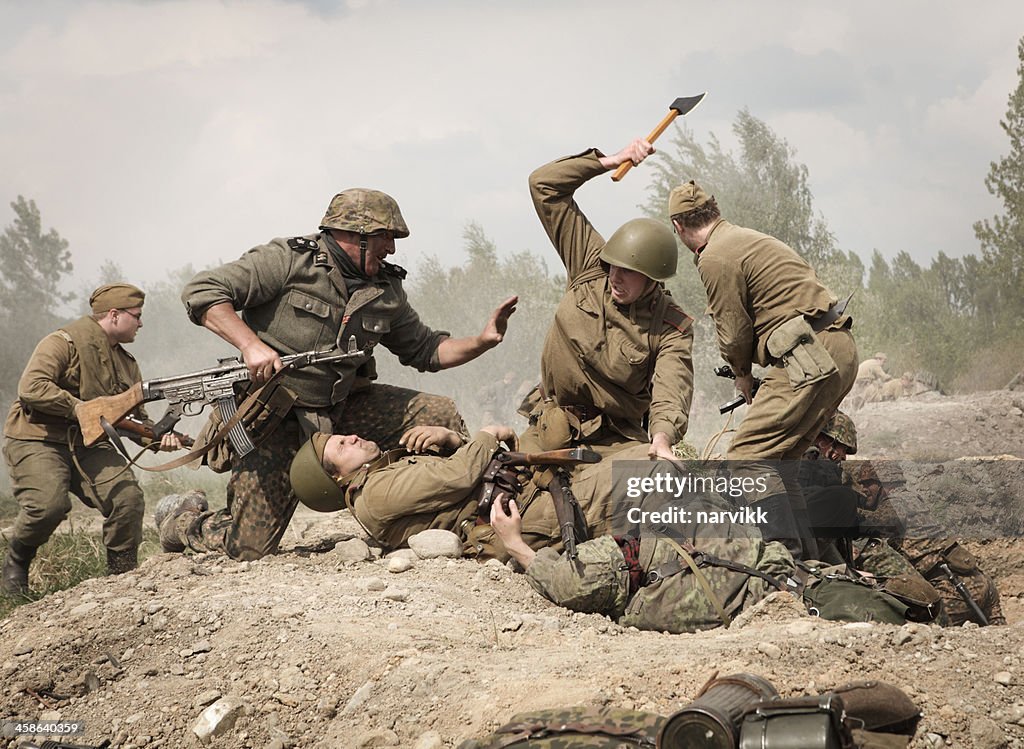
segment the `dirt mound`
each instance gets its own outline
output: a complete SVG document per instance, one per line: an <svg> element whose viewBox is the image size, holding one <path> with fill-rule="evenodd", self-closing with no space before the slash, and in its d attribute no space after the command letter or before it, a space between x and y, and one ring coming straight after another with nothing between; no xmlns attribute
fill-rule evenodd
<svg viewBox="0 0 1024 749"><path fill-rule="evenodd" d="M283 553L257 562L239 564L217 555L157 555L122 577L96 579L22 607L0 623L0 717L85 721L86 732L72 740L94 744L108 738L121 747L200 747L194 728L207 707L217 703L229 716L211 747L264 749L393 746L438 749L487 732L519 711L586 703L670 713L691 699L712 673L752 672L770 679L783 695L820 691L857 679L878 678L902 687L925 711L914 747L1024 747L1024 563L1024 547L1014 538L968 544L1001 586L1008 627L942 629L923 625L841 624L808 617L785 594L775 594L725 630L693 635L670 635L626 629L600 616L575 614L547 603L507 567L464 560L412 560L410 565L392 563L361 543L362 534L348 514L316 515L302 511L293 522ZM973 441L961 454L1021 454L1022 418L1011 413L1004 393L929 401L871 405L856 415L867 455L917 459L899 450L958 451L941 443L947 434ZM897 436L883 454L873 423ZM935 426L955 412L959 418L944 433ZM1002 437L975 447L972 443L991 431Z"/></svg>

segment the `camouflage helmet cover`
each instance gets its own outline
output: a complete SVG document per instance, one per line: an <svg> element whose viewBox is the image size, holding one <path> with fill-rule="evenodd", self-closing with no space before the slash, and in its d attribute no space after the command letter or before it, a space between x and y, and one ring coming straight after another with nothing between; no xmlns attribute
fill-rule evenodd
<svg viewBox="0 0 1024 749"><path fill-rule="evenodd" d="M320 512L330 512L344 509L344 487L329 474L322 464L324 450L330 435L323 433L317 433L303 444L291 462L289 474L293 492L302 503L311 509Z"/></svg>
<svg viewBox="0 0 1024 749"><path fill-rule="evenodd" d="M408 237L410 232L397 203L391 196L376 190L361 188L353 188L342 191L333 197L319 228L330 228L362 234L370 234L381 231L390 231L396 239Z"/></svg>
<svg viewBox="0 0 1024 749"><path fill-rule="evenodd" d="M651 218L637 218L627 222L617 229L602 249L600 259L609 264L638 272L656 281L664 281L676 274L678 255L678 250L675 235L665 224Z"/></svg>
<svg viewBox="0 0 1024 749"><path fill-rule="evenodd" d="M847 454L856 454L857 450L857 434L855 425L851 418L841 411L837 411L826 425L822 431L825 434L846 447Z"/></svg>

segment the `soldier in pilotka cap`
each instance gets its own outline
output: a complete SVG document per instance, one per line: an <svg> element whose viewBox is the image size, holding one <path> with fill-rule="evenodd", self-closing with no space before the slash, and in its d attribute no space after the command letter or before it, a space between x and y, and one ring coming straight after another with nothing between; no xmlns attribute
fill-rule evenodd
<svg viewBox="0 0 1024 749"><path fill-rule="evenodd" d="M671 190L667 212L682 243L693 252L697 269L706 289L722 356L736 374L736 387L751 404L732 441L726 458L742 462L754 474L769 470L777 474L768 496L759 500L769 519L761 529L768 539L784 540L797 558L817 558L817 549L807 530L806 506L793 468L853 385L857 367L857 351L850 329L852 320L836 297L818 278L808 263L782 241L752 229L735 226L722 218L716 200L692 180ZM755 399L751 399L754 363L769 369ZM784 461L783 468L761 465L757 461Z"/></svg>
<svg viewBox="0 0 1024 749"><path fill-rule="evenodd" d="M8 594L27 594L29 567L38 550L70 512L69 492L104 515L103 536L109 573L124 572L137 566L137 550L141 541L144 507L143 492L131 472L125 470L126 460L105 440L86 449L77 430L75 408L84 400L121 393L142 380L136 360L122 345L133 342L142 325L143 291L125 282L101 286L90 295L91 312L43 338L31 356L18 383L18 397L11 406L4 429L4 454L20 508L11 533L2 572L2 590ZM170 450L182 447L177 435L166 434L161 441L159 449ZM134 415L146 421L141 406Z"/></svg>
<svg viewBox="0 0 1024 749"><path fill-rule="evenodd" d="M386 259L396 251L396 240L410 236L396 200L377 190L352 188L333 196L317 233L273 240L220 267L199 273L186 286L181 296L190 318L238 348L256 386L264 385L283 366L281 356L335 346L365 348L380 344L396 355L401 363L421 371L436 371L464 364L500 343L518 299L513 296L500 304L477 335L455 339L422 323L402 289L406 271ZM254 435L259 447L243 458L231 457L226 509L211 514L201 502L171 501L158 507L157 525L190 511L196 526L188 534L162 535L165 550L216 550L236 559L255 559L275 551L297 504L288 480L288 466L304 440L316 432L356 432L389 449L397 447L402 434L416 424L439 425L465 435L464 422L452 399L377 383L373 357L369 355L282 373L274 393L266 395L277 424Z"/></svg>

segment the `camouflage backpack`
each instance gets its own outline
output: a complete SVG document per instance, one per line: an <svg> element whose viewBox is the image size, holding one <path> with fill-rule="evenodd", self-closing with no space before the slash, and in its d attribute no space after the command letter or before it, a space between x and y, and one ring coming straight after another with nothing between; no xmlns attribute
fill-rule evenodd
<svg viewBox="0 0 1024 749"><path fill-rule="evenodd" d="M478 740L470 739L461 743L457 749L632 749L639 747L654 749L658 732L665 721L663 716L652 713L604 707L575 706L567 708L543 710L519 714L485 738Z"/></svg>

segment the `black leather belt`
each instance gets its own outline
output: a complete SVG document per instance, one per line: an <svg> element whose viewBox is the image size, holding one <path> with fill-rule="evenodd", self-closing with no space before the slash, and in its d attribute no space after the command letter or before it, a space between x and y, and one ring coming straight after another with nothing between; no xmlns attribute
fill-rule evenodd
<svg viewBox="0 0 1024 749"><path fill-rule="evenodd" d="M570 413L578 419L581 424L596 418L602 414L600 410L593 406L583 405L565 405L560 407L567 412Z"/></svg>

